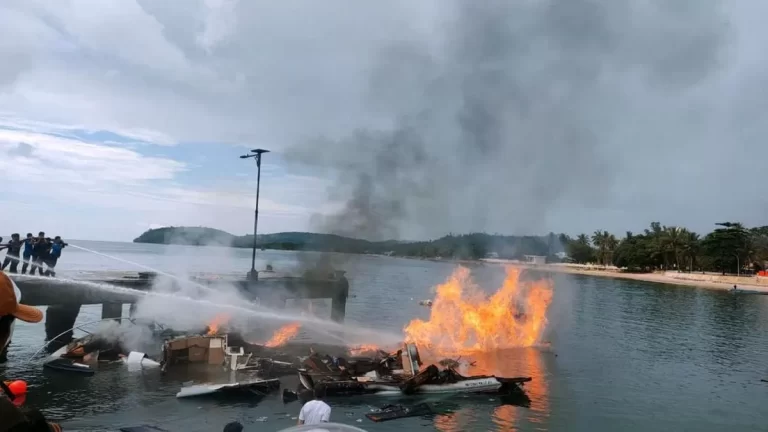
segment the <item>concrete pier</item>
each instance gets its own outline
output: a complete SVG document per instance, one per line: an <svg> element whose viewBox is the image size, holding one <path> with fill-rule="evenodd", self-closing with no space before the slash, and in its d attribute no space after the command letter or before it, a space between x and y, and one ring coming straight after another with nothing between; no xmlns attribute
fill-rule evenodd
<svg viewBox="0 0 768 432"><path fill-rule="evenodd" d="M74 325L80 311L81 305L76 303L67 303L65 304L57 304L51 305L47 308L45 320L46 340L51 342L51 348L55 349L70 342L73 336L73 332L71 329Z"/></svg>
<svg viewBox="0 0 768 432"><path fill-rule="evenodd" d="M118 319L122 317L122 313L123 303L104 303L102 306L102 312L101 319L108 319L113 318Z"/></svg>
<svg viewBox="0 0 768 432"><path fill-rule="evenodd" d="M184 292L189 296L189 291L200 290L200 297L207 296L206 289L230 289L234 286L247 298L269 307L283 308L288 299L331 299L331 319L337 322L343 322L345 318L346 304L350 288L349 282L341 270L301 276L288 276L273 272L259 272L258 279L246 279L244 275L224 274L199 274L191 277L189 283L151 273L115 272L91 272L57 278L43 278L20 275L10 275L22 292L23 303L34 306L49 306L46 316L46 333L48 340L65 331L63 336L57 338L58 342L67 343L71 340L72 332L65 332L74 325L81 305L102 304L102 318L121 318L123 304L132 304L132 312L136 302L157 286L161 286L164 292L180 291L185 282Z"/></svg>

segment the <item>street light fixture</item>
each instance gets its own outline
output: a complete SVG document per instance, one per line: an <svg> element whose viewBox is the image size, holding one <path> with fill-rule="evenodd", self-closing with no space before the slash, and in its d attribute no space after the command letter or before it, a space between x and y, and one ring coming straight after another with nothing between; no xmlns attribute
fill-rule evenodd
<svg viewBox="0 0 768 432"><path fill-rule="evenodd" d="M260 177L261 159L263 153L268 153L270 150L260 149L253 149L249 154L240 156L241 159L255 158L257 166L257 185L256 196L255 211L253 240L252 251L252 266L250 271L248 274L248 280L258 280L258 273L255 268L255 262L257 243L257 233L259 210Z"/></svg>

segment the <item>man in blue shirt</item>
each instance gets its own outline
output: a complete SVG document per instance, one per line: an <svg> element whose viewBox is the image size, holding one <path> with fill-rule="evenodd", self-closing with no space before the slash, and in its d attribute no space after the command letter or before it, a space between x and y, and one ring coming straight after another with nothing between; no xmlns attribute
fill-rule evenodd
<svg viewBox="0 0 768 432"><path fill-rule="evenodd" d="M68 245L62 241L60 236L56 236L50 246L45 262L48 268L46 272L46 276L55 276L55 272L54 270L58 260L60 258L62 249Z"/></svg>
<svg viewBox="0 0 768 432"><path fill-rule="evenodd" d="M26 238L24 241L23 257L22 274L26 274L28 266L32 256L32 252L35 239L32 233L27 233Z"/></svg>

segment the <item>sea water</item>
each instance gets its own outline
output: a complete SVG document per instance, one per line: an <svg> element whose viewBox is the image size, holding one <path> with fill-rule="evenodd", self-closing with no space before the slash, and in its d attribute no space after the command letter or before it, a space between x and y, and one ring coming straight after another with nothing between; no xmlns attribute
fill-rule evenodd
<svg viewBox="0 0 768 432"><path fill-rule="evenodd" d="M387 403L416 403L423 399L394 400L380 397L331 398L332 420L372 431L436 430L441 431L484 430L622 431L673 430L720 431L724 430L761 431L768 422L768 411L763 408L768 385L759 380L768 377L768 296L734 296L719 291L570 275L555 277L556 291L550 312L551 349L522 349L490 353L480 361L501 373L534 377L526 387L532 402L529 408L508 405L495 396L451 396L428 400L437 414L429 417L404 419L378 424L369 421L364 415ZM48 415L62 420L67 431L100 431L151 423L172 431L219 431L228 421L241 421L248 430L278 430L295 425L299 407L295 402L284 406L277 395L252 400L220 401L215 399L177 400L174 396L183 382L151 370L134 373L120 367L100 371L92 378L45 372L37 365L28 365L23 361L44 342L43 324L18 324L4 375L8 378L25 378L31 383L27 404L41 408ZM347 303L347 323L398 332L413 318L428 319L429 309L419 306L416 300L433 297L432 287L443 281L453 270L452 264L382 257L353 256L348 259L352 298ZM172 272L180 260L202 271L243 273L250 268L250 250L234 250L228 259L215 248L203 248L105 243L81 243L86 247ZM76 276L81 271L134 269L102 257L67 249L59 262L59 274ZM296 265L296 252L262 252L258 254L257 269L271 263L278 270ZM473 268L480 286L497 288L501 269L491 266ZM100 318L99 306L84 306L78 323ZM284 387L293 389L297 384L293 377L283 379Z"/></svg>

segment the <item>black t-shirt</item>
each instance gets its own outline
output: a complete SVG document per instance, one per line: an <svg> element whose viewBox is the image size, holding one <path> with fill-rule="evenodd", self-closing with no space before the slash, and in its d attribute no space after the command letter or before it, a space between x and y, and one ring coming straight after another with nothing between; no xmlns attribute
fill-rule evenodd
<svg viewBox="0 0 768 432"><path fill-rule="evenodd" d="M7 255L19 256L21 248L23 243L19 240L17 241L11 240L8 243Z"/></svg>
<svg viewBox="0 0 768 432"><path fill-rule="evenodd" d="M32 255L37 257L41 257L45 256L49 248L49 243L46 241L40 241L38 240L34 245L32 251Z"/></svg>

